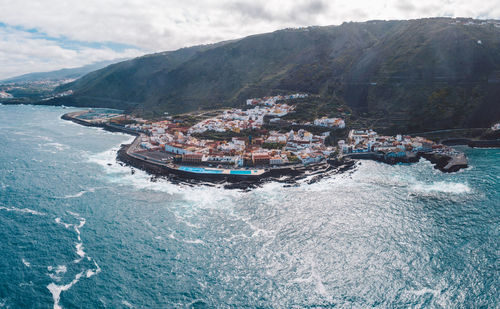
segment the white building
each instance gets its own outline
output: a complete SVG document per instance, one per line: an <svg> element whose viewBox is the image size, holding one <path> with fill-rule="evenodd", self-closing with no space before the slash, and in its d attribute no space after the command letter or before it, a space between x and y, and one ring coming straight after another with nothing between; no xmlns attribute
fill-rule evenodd
<svg viewBox="0 0 500 309"><path fill-rule="evenodd" d="M191 153L177 145L173 145L167 144L165 146L165 151L168 152L176 154L184 154Z"/></svg>

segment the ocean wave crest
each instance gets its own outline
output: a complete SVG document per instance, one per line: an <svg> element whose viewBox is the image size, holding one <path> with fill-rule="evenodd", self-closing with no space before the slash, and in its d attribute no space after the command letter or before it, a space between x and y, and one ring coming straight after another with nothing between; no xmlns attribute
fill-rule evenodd
<svg viewBox="0 0 500 309"><path fill-rule="evenodd" d="M472 190L466 183L458 183L442 181L436 181L438 182L433 182L429 184L423 183L419 183L412 186L413 191L428 193L437 192L445 193L458 194L470 193Z"/></svg>
<svg viewBox="0 0 500 309"><path fill-rule="evenodd" d="M2 206L0 206L0 210L10 211L22 213L27 213L35 215L39 215L42 216L46 214L38 211L27 208L18 208L14 207L10 208Z"/></svg>

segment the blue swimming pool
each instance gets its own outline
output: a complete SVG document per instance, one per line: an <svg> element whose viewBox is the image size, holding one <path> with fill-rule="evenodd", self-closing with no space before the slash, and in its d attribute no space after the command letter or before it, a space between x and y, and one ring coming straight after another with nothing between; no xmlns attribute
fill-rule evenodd
<svg viewBox="0 0 500 309"><path fill-rule="evenodd" d="M213 174L217 174L222 173L222 170L208 170L204 168L198 167L194 167L183 166L179 167L179 170L196 173Z"/></svg>
<svg viewBox="0 0 500 309"><path fill-rule="evenodd" d="M231 169L230 174L237 175L249 175L253 172L249 170L232 170Z"/></svg>
<svg viewBox="0 0 500 309"><path fill-rule="evenodd" d="M195 173L206 174L220 174L224 171L223 170L213 169L208 169L201 167L180 166L178 169L184 171ZM234 175L251 175L253 171L249 170L230 170L229 174Z"/></svg>

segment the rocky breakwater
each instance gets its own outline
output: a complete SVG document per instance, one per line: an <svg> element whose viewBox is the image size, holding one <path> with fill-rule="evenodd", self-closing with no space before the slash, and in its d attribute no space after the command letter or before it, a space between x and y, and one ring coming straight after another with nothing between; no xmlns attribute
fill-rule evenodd
<svg viewBox="0 0 500 309"><path fill-rule="evenodd" d="M96 127L103 127L103 125L99 124L94 124L89 122L82 119L76 118L88 112L86 111L76 111L78 112L74 112L63 114L61 117L61 119L74 122L75 123L85 126Z"/></svg>
<svg viewBox="0 0 500 309"><path fill-rule="evenodd" d="M455 172L463 168L468 168L468 161L464 153L456 151L448 151L446 152L434 152L424 153L421 155L432 163L433 163L435 168L443 172Z"/></svg>

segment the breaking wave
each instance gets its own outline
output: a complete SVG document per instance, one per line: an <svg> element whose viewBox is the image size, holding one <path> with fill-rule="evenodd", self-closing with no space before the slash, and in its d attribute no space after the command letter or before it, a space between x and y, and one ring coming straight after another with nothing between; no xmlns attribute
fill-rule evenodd
<svg viewBox="0 0 500 309"><path fill-rule="evenodd" d="M65 145L56 142L52 142L50 143L46 143L44 146L48 146L53 148L58 151L61 151L69 149L69 146ZM44 145L40 145L42 146Z"/></svg>
<svg viewBox="0 0 500 309"><path fill-rule="evenodd" d="M234 190L223 190L219 187L199 186L191 186L184 184L175 184L165 179L159 178L155 181L151 181L152 176L144 171L135 169L120 163L116 159L117 153L122 143L106 151L88 156L88 162L97 164L103 168L108 177L107 180L112 183L127 186L131 186L139 190L145 190L161 192L171 195L182 195L184 200L190 201L207 208L214 207L220 208L222 205L227 204L235 198L239 197L244 193ZM134 174L131 173L134 169Z"/></svg>
<svg viewBox="0 0 500 309"><path fill-rule="evenodd" d="M439 192L444 193L459 194L470 193L472 190L467 184L463 183L458 183L442 181L434 182L429 184L421 183L416 184L411 187L414 191L426 193Z"/></svg>
<svg viewBox="0 0 500 309"><path fill-rule="evenodd" d="M22 259L23 264L27 267L30 267L31 266L30 262L29 262L23 258Z"/></svg>
<svg viewBox="0 0 500 309"><path fill-rule="evenodd" d="M62 197L58 197L61 198L68 199L73 198L77 198L82 196L86 193L90 193L95 191L96 188L89 188L91 189L83 190L75 194L71 195L66 195Z"/></svg>

